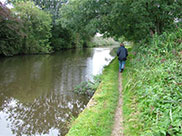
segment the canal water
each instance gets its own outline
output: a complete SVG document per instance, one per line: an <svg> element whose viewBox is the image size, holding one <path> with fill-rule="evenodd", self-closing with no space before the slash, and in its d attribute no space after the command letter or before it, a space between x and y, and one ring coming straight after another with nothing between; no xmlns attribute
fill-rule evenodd
<svg viewBox="0 0 182 136"><path fill-rule="evenodd" d="M92 80L93 76L101 73L104 66L108 64L114 58L110 54L111 48L93 48L91 49L84 49L68 50L60 52L50 55L39 55L19 56L4 58L0 58L0 136L64 136L68 131L69 122L72 117L76 117L86 106L89 100L86 96L78 95L73 92L73 88L78 84L83 81Z"/></svg>

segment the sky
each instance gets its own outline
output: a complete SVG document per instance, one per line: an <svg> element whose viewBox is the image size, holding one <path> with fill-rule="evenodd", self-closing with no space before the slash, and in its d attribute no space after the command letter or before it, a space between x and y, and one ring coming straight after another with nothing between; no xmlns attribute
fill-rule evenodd
<svg viewBox="0 0 182 136"><path fill-rule="evenodd" d="M6 0L0 0L0 2L4 3Z"/></svg>
<svg viewBox="0 0 182 136"><path fill-rule="evenodd" d="M7 8L12 8L13 6L9 4L5 6L9 7ZM1 3L2 1L3 5L6 1L7 0L0 0Z"/></svg>

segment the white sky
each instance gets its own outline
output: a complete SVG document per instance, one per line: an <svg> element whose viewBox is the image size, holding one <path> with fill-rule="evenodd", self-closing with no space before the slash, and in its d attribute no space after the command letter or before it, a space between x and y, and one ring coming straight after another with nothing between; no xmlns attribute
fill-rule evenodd
<svg viewBox="0 0 182 136"><path fill-rule="evenodd" d="M9 8L10 8L14 7L10 4L5 5ZM0 0L1 3L2 1L3 5L6 1L7 0Z"/></svg>
<svg viewBox="0 0 182 136"><path fill-rule="evenodd" d="M0 0L0 2L4 3L6 0Z"/></svg>

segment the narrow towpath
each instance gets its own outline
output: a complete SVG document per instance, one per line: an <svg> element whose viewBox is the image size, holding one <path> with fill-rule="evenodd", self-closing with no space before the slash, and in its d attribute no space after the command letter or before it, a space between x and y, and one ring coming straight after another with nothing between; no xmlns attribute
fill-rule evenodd
<svg viewBox="0 0 182 136"><path fill-rule="evenodd" d="M112 132L111 136L124 136L123 131L123 120L122 105L123 104L122 97L122 75L123 74L119 73L119 81L118 79L119 83L119 99L118 104L115 115L115 121Z"/></svg>

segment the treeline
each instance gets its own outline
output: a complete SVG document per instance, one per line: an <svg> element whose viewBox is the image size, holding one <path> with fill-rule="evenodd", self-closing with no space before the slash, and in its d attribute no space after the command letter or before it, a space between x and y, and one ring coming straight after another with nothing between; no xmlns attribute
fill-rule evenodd
<svg viewBox="0 0 182 136"><path fill-rule="evenodd" d="M1 3L0 4L0 54L6 55L40 53L48 53L65 48L85 47L92 46L90 42L93 36L98 32L102 34L106 37L112 37L116 40L122 37L122 39L135 42L140 42L144 39L147 43L155 34L161 35L164 31L169 31L176 27L182 17L182 1L178 0L165 0L167 1L159 0L142 0L138 1L134 0L49 0L51 1L43 0L8 0L8 3L12 5L13 8L9 9Z"/></svg>
<svg viewBox="0 0 182 136"><path fill-rule="evenodd" d="M88 34L85 30L85 34L75 30L76 29L66 26L65 28L60 20L61 16L61 12L62 6L68 2L67 0L54 0L50 1L44 0L35 0L31 1L25 0L10 0L6 2L8 2L13 7L10 9L4 4L0 3L0 55L11 56L18 54L25 54L50 53L59 50L67 48L86 47L91 46L90 42L91 38L95 35L96 31Z"/></svg>

